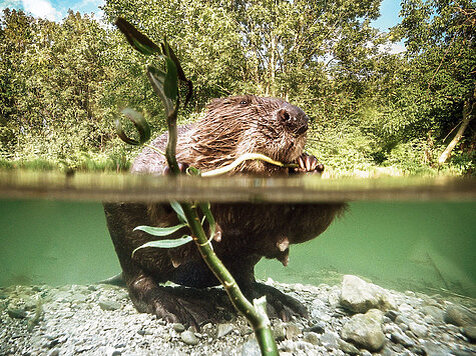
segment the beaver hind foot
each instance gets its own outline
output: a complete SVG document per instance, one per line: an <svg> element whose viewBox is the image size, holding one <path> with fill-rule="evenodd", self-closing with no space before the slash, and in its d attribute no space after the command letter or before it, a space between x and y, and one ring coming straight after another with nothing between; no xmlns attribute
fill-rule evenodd
<svg viewBox="0 0 476 356"><path fill-rule="evenodd" d="M199 289L180 286L173 287L159 286L152 278L142 277L131 284L129 288L131 298L138 311L150 313L170 323L181 323L188 326L192 326L199 330L200 326L209 322L221 322L232 319L235 314L234 310L224 290L220 288ZM243 292L249 301L265 296L267 303L267 312L270 317L276 317L288 322L295 316L308 317L307 309L295 299L268 285L255 282L247 287L243 287Z"/></svg>

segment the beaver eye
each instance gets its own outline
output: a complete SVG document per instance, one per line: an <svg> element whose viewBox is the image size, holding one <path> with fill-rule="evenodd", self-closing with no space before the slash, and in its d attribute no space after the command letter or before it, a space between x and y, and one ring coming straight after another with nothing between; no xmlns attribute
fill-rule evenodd
<svg viewBox="0 0 476 356"><path fill-rule="evenodd" d="M248 103L248 101L244 100L240 101L240 104L243 105L247 105Z"/></svg>

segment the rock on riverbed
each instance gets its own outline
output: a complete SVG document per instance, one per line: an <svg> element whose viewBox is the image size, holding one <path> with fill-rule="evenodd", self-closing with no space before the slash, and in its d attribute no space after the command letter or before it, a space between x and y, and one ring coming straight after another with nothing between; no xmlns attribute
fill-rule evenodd
<svg viewBox="0 0 476 356"><path fill-rule="evenodd" d="M0 289L0 355L178 355L260 355L258 345L251 330L243 316L219 324L207 324L202 326L199 332L179 324L168 324L152 315L137 313L127 295L127 291L119 287L107 285L67 285L58 288L47 286L14 286ZM366 282L356 276L344 276L342 285L331 286L323 284L318 286L288 285L267 281L272 285L300 300L309 308L310 319L297 318L288 323L273 319L272 324L281 354L286 355L373 355L476 355L476 347L474 343L475 318L474 305L465 306L445 300L439 295L430 296L409 291L404 293L388 290Z"/></svg>

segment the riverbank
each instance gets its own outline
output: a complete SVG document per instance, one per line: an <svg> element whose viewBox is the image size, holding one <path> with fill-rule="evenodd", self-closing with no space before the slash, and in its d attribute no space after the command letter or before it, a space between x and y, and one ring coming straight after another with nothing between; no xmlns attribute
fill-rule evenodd
<svg viewBox="0 0 476 356"><path fill-rule="evenodd" d="M202 326L199 332L187 330L180 324L168 324L152 315L138 313L133 306L125 289L110 285L67 285L59 287L44 286L13 286L0 289L0 355L206 355L259 355L259 350L252 331L244 318L230 314L230 320L217 324L207 324ZM410 291L403 293L382 288L354 276L344 276L343 283L333 286L325 285L311 286L297 284L291 285L267 282L301 301L309 309L309 319L298 318L286 323L276 319L272 320L273 328L280 352L285 355L372 355L474 355L476 351L476 315L474 311L474 300L450 301L439 295L427 295Z"/></svg>

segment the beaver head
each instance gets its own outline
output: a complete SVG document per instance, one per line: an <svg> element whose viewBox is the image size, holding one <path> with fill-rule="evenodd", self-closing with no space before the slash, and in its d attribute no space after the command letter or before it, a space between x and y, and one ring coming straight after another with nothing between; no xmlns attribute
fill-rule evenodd
<svg viewBox="0 0 476 356"><path fill-rule="evenodd" d="M288 103L281 99L248 95L215 99L208 105L205 116L195 124L189 135L187 145L191 149L186 151L186 162L203 170L211 170L230 163L241 155L247 153L260 153L285 163L293 162L302 154L306 138L309 118L301 109ZM262 174L267 175L279 169L261 161L247 161L238 167L235 171Z"/></svg>

